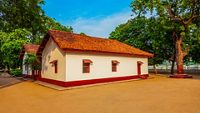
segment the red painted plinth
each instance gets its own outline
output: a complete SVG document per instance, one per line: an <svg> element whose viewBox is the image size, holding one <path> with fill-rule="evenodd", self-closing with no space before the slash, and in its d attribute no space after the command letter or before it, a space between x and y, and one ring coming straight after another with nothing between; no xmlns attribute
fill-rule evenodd
<svg viewBox="0 0 200 113"><path fill-rule="evenodd" d="M171 78L193 78L193 76L192 75L182 74L175 74L173 75L168 76Z"/></svg>
<svg viewBox="0 0 200 113"><path fill-rule="evenodd" d="M146 79L150 76L142 75L138 77L142 79Z"/></svg>

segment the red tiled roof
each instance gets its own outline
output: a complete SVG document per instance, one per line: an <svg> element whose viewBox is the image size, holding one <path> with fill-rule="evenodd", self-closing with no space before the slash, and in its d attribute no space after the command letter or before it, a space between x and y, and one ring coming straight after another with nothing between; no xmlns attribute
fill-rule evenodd
<svg viewBox="0 0 200 113"><path fill-rule="evenodd" d="M39 47L39 45L31 44L27 44L23 46L25 48L25 52L30 53L36 53Z"/></svg>
<svg viewBox="0 0 200 113"><path fill-rule="evenodd" d="M22 50L20 54L20 58L24 58L23 57L26 51L28 53L36 54L37 50L38 52L39 45L31 44L25 44L22 49Z"/></svg>
<svg viewBox="0 0 200 113"><path fill-rule="evenodd" d="M120 42L116 40L114 40L102 38L93 37L84 35L77 34L69 32L60 31L56 30L49 30L48 34L45 37L39 49L37 54L41 53L50 37L52 37L52 38L61 50L66 51L80 51L104 53L112 53L136 56L152 57L154 55L136 48Z"/></svg>

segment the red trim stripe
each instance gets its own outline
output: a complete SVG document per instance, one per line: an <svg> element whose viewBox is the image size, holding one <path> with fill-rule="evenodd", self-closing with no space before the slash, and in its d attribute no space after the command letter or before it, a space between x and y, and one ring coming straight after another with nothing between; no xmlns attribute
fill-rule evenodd
<svg viewBox="0 0 200 113"><path fill-rule="evenodd" d="M145 75L136 75L121 77L104 78L96 79L87 80L71 81L67 82L50 79L44 78L38 78L38 80L49 83L65 87L79 86L83 85L94 84L99 83L112 82L117 81L128 80L141 78L141 76L144 76L146 79L149 75L147 74L143 74Z"/></svg>

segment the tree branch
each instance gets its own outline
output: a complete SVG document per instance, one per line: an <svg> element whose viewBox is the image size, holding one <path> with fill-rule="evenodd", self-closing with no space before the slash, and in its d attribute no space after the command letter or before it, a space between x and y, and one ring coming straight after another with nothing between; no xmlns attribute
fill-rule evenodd
<svg viewBox="0 0 200 113"><path fill-rule="evenodd" d="M183 52L183 58L189 53L185 51L184 51Z"/></svg>
<svg viewBox="0 0 200 113"><path fill-rule="evenodd" d="M188 54L189 50L189 46L188 45L185 49L184 51L183 49L183 57L184 57Z"/></svg>
<svg viewBox="0 0 200 113"><path fill-rule="evenodd" d="M185 26L186 29L190 23L196 18L200 15L198 15L196 14L196 10L197 0L193 0L191 1L192 3L191 16L187 19L185 19L178 15L175 15L175 13L172 9L171 5L167 5L166 8L170 18L171 18L171 20L180 22L181 24Z"/></svg>
<svg viewBox="0 0 200 113"><path fill-rule="evenodd" d="M169 14L169 16L172 20L181 21L183 19L179 16L176 16L174 11L172 9L171 5L167 5L169 6L166 6L168 14Z"/></svg>
<svg viewBox="0 0 200 113"><path fill-rule="evenodd" d="M188 21L183 21L184 24L187 25L191 23L193 19L197 18L199 16L197 15L196 14L196 8L197 0L192 0L191 3L192 1L192 5L191 9L192 7L191 12L191 16L186 20Z"/></svg>

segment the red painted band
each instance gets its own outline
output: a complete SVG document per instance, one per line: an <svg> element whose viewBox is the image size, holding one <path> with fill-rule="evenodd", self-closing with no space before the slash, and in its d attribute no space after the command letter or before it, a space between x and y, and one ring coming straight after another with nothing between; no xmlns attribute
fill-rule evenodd
<svg viewBox="0 0 200 113"><path fill-rule="evenodd" d="M146 77L150 76L147 74L143 74L145 75L137 75L131 76L119 77L105 78L95 79L87 80L71 81L67 82L50 79L44 78L38 78L38 80L49 83L65 87L79 86L84 85L99 83L111 82L116 81L129 80L134 79L141 78L141 76L148 78Z"/></svg>

